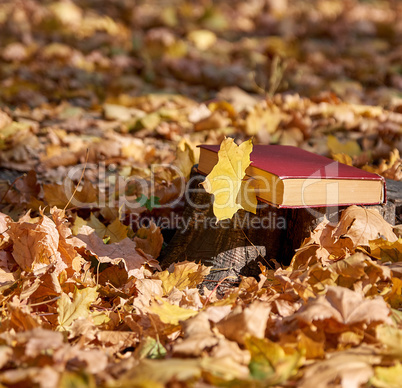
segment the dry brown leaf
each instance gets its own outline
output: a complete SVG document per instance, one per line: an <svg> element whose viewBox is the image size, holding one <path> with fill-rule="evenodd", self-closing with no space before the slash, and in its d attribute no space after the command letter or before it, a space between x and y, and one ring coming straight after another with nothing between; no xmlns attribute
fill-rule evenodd
<svg viewBox="0 0 402 388"><path fill-rule="evenodd" d="M40 219L36 222L29 218L29 213L27 213L25 218L21 218L19 222L9 222L9 232L10 237L13 242L13 257L23 271L30 272L53 263L58 274L68 266L63 262L59 250L58 252L59 242L59 234L53 221L42 213Z"/></svg>
<svg viewBox="0 0 402 388"><path fill-rule="evenodd" d="M62 333L44 329L39 327L32 330L24 332L19 335L19 341L26 339L25 352L26 356L34 358L40 356L44 352L52 350L56 350L63 346L64 338Z"/></svg>
<svg viewBox="0 0 402 388"><path fill-rule="evenodd" d="M138 291L138 296L134 300L134 305L142 307L143 306L149 306L152 300L156 297L163 297L162 281L154 279L136 279L135 286Z"/></svg>
<svg viewBox="0 0 402 388"><path fill-rule="evenodd" d="M205 118L194 124L194 130L196 131L200 131L218 129L227 127L230 123L231 122L229 118L220 111L215 111L211 113L211 115Z"/></svg>
<svg viewBox="0 0 402 388"><path fill-rule="evenodd" d="M140 228L137 232L134 240L138 247L147 254L151 255L155 260L159 255L162 248L163 242L163 237L160 228L153 222L151 222L148 228L144 227Z"/></svg>
<svg viewBox="0 0 402 388"><path fill-rule="evenodd" d="M210 348L216 345L219 340L217 336L213 334L208 318L208 314L205 312L200 312L200 313L184 322L182 324L184 335L184 340L175 344L173 348L174 353L189 356L200 356L206 348Z"/></svg>
<svg viewBox="0 0 402 388"><path fill-rule="evenodd" d="M139 338L138 333L131 332L127 331L99 331L96 335L97 340L106 348L108 349L108 352L113 353L120 351L120 352L128 348L133 347L139 342Z"/></svg>
<svg viewBox="0 0 402 388"><path fill-rule="evenodd" d="M10 271L9 266L14 260L10 252L4 251L0 251L0 286L1 286L12 283L16 280L16 276Z"/></svg>
<svg viewBox="0 0 402 388"><path fill-rule="evenodd" d="M8 247L10 244L9 234L7 233L9 224L12 220L8 215L1 213L0 214L0 249L4 249Z"/></svg>
<svg viewBox="0 0 402 388"><path fill-rule="evenodd" d="M145 264L152 266L158 266L158 263L152 258L144 254L143 255L137 252L135 242L127 238L117 243L108 244L104 244L102 239L98 237L93 229L88 226L84 226L80 229L80 233L76 237L82 241L82 245L94 255L98 257L98 260L102 263L117 263L120 261L124 261L129 276L134 273L132 271L141 267Z"/></svg>
<svg viewBox="0 0 402 388"><path fill-rule="evenodd" d="M354 246L363 245L369 245L369 241L382 237L392 242L397 240L397 236L393 233L391 225L383 219L377 210L360 207L353 205L343 211L339 222L333 232L333 236L337 239L348 238L352 241Z"/></svg>
<svg viewBox="0 0 402 388"><path fill-rule="evenodd" d="M108 363L108 357L102 349L83 349L78 345L74 346L61 348L55 353L54 358L56 362L62 365L67 365L67 363L77 364L79 365L90 373L93 374L99 373L104 371Z"/></svg>
<svg viewBox="0 0 402 388"><path fill-rule="evenodd" d="M57 388L59 381L59 372L52 368L51 366L46 365L42 367L28 367L25 369L20 368L8 370L0 374L0 383L7 385L16 386L25 386L28 384L32 386L38 385L41 388Z"/></svg>
<svg viewBox="0 0 402 388"><path fill-rule="evenodd" d="M227 339L236 341L240 344L244 344L246 335L251 335L257 338L264 338L267 322L271 309L269 304L263 302L255 301L244 309L239 306L234 309L229 315L217 323L217 328Z"/></svg>
<svg viewBox="0 0 402 388"><path fill-rule="evenodd" d="M329 286L325 296L319 296L315 299L311 300L298 311L291 319L297 319L300 323L320 325L326 330L330 331L341 332L344 330L344 326L349 326L365 324L368 325L376 323L390 323L391 321L389 308L381 296L371 299L366 299L359 293L343 287L335 286Z"/></svg>
<svg viewBox="0 0 402 388"><path fill-rule="evenodd" d="M40 327L42 323L38 317L33 315L31 308L25 305L21 305L21 304L17 297L15 296L12 301L8 303L7 307L8 313L9 327L17 331L25 331L34 329Z"/></svg>
<svg viewBox="0 0 402 388"><path fill-rule="evenodd" d="M51 211L52 217L57 229L59 236L58 250L64 263L69 267L67 268L72 268L73 261L78 255L74 248L76 240L71 238L72 234L71 230L66 224L66 220L65 211L61 210L54 207Z"/></svg>
<svg viewBox="0 0 402 388"><path fill-rule="evenodd" d="M377 363L381 360L374 348L363 347L359 348L337 352L328 355L326 360L319 361L306 368L299 386L302 388L308 388L312 387L321 388L326 388L337 382L335 381L340 381L340 387L345 388L359 388L364 384L372 377L374 373L372 365Z"/></svg>

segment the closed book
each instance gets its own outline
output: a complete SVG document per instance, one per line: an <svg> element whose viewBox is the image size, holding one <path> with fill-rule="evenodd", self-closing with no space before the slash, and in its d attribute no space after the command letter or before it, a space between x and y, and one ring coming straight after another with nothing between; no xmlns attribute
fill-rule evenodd
<svg viewBox="0 0 402 388"><path fill-rule="evenodd" d="M279 207L305 207L344 206L353 204L368 205L385 203L386 197L385 179L379 175L362 170L307 151L293 146L271 145L254 145L250 156L251 164L246 170L246 179L252 179L258 198ZM200 157L198 169L201 174L208 175L218 162L219 145L200 145Z"/></svg>

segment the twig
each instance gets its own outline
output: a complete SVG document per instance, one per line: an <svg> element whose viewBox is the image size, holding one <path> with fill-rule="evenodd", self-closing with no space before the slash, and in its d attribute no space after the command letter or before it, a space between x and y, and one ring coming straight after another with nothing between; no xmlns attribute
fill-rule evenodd
<svg viewBox="0 0 402 388"><path fill-rule="evenodd" d="M233 276L227 276L223 278L222 278L214 288L209 295L203 305L205 307L209 300L212 295L217 289L226 279L231 278L236 278Z"/></svg>
<svg viewBox="0 0 402 388"><path fill-rule="evenodd" d="M257 252L258 254L257 258L259 255L264 260L268 267L271 267L269 268L274 269L270 263L266 259L264 256L262 256L260 252L250 239L248 237L245 233L243 229L241 229L245 237L248 241L254 248Z"/></svg>
<svg viewBox="0 0 402 388"><path fill-rule="evenodd" d="M72 200L77 191L80 184L83 178L87 165L89 154L89 149L87 148L86 152L86 156L85 163L81 176L76 186L74 191L69 200L65 206L63 210L64 211L65 211Z"/></svg>
<svg viewBox="0 0 402 388"><path fill-rule="evenodd" d="M29 304L26 306L32 307L41 305L45 304L50 303L59 299L60 299L60 296L56 296L58 297L52 298L52 299L40 302L31 304Z"/></svg>

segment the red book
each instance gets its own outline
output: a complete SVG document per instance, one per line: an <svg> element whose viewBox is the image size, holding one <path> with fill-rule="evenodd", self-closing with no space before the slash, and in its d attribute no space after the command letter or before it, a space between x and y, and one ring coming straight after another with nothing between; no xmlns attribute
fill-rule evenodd
<svg viewBox="0 0 402 388"><path fill-rule="evenodd" d="M252 180L259 198L279 207L302 207L343 206L353 204L367 205L384 203L386 194L385 179L377 174L370 173L360 169L340 163L328 158L292 146L270 145L254 145L253 150L250 156L251 164L246 170L247 177ZM209 174L212 169L218 161L219 145L200 145L200 158L198 170L205 175Z"/></svg>

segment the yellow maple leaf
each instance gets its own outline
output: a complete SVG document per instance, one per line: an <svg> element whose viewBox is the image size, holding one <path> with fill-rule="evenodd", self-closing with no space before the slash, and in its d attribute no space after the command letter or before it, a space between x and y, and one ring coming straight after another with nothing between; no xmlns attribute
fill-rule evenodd
<svg viewBox="0 0 402 388"><path fill-rule="evenodd" d="M88 287L81 290L75 289L73 296L73 302L70 298L66 293L62 293L59 300L57 304L58 320L59 325L58 329L64 330L73 323L76 319L81 318L87 318L90 314L89 308L91 304L95 302L98 296L98 294L95 287Z"/></svg>
<svg viewBox="0 0 402 388"><path fill-rule="evenodd" d="M86 224L93 228L98 236L102 239L107 236L110 237L110 242L113 243L119 242L123 240L127 237L127 226L123 225L117 217L112 223L107 226L105 226L95 215L91 213L90 220Z"/></svg>
<svg viewBox="0 0 402 388"><path fill-rule="evenodd" d="M164 295L169 295L173 289L181 290L181 291L188 287L193 288L200 284L204 278L204 277L208 275L210 271L210 268L203 265L192 262L184 261L186 262L175 263L172 271L166 270L165 271L156 273L155 277L162 281L162 288L164 292Z"/></svg>
<svg viewBox="0 0 402 388"><path fill-rule="evenodd" d="M179 306L170 304L168 301L159 298L155 298L155 300L149 308L149 312L158 315L161 321L166 324L178 325L180 321L184 321L198 314L198 311L190 309L183 308Z"/></svg>
<svg viewBox="0 0 402 388"><path fill-rule="evenodd" d="M256 214L256 208L257 202L254 191L249 189L250 195L245 195L246 186L243 180L246 168L250 165L250 154L252 150L252 141L251 139L237 146L231 138L225 138L221 144L218 154L218 162L202 184L207 192L214 194L214 198L213 211L218 221L230 218L240 209L245 209Z"/></svg>

